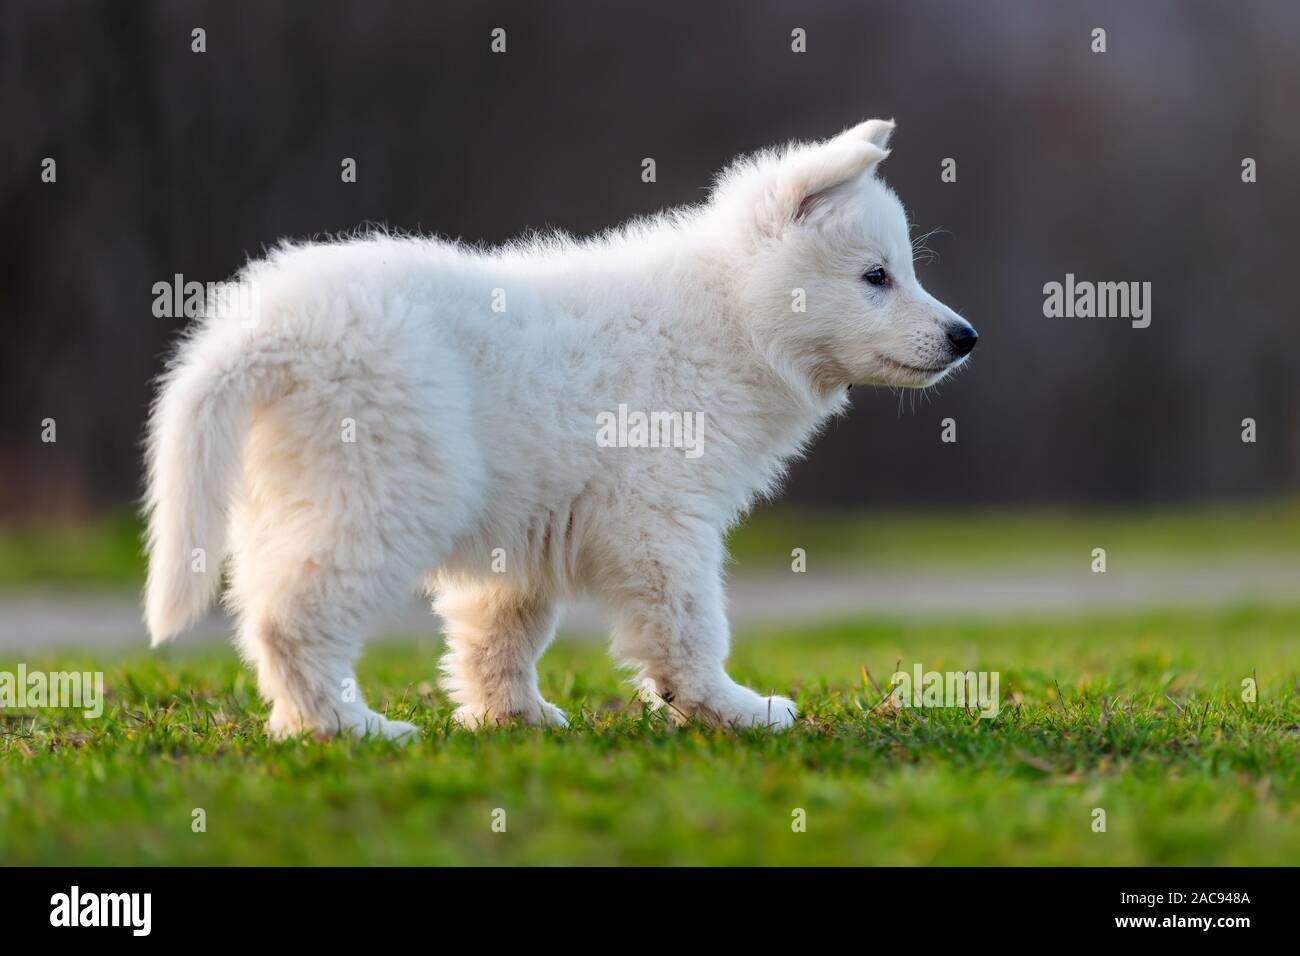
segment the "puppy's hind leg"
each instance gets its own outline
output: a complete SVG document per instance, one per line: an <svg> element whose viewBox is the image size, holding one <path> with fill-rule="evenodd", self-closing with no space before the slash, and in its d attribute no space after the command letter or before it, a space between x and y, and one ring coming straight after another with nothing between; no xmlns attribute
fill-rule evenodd
<svg viewBox="0 0 1300 956"><path fill-rule="evenodd" d="M272 704L266 732L273 737L286 737L309 731L324 738L339 733L380 736L391 739L404 739L416 735L418 729L411 723L387 718L369 708L361 695L352 667L353 654L342 649L326 650L321 646L319 631L311 644L304 636L316 623L305 619L302 629L283 627L270 619L246 626L241 636L248 657L257 663L259 691Z"/></svg>
<svg viewBox="0 0 1300 956"><path fill-rule="evenodd" d="M403 737L414 733L413 725L389 719L367 707L352 669L367 632L382 612L404 607L413 598L423 570L438 563L480 505L481 463L473 440L458 423L466 419L457 367L449 356L432 351L423 336L409 337L398 318L349 315L356 325L337 348L302 353L294 375L299 387L257 411L244 448L244 474L231 524L233 565L230 596L242 624L240 640L245 656L257 666L259 687L272 709L267 729L274 735L351 733Z"/></svg>
<svg viewBox="0 0 1300 956"><path fill-rule="evenodd" d="M544 597L493 584L443 583L435 608L444 620L448 649L442 661L443 685L458 705L454 718L465 727L478 727L490 722L506 723L516 719L532 724L568 725L563 711L541 697L537 680L536 664L554 635L558 617L555 603Z"/></svg>
<svg viewBox="0 0 1300 956"><path fill-rule="evenodd" d="M308 732L324 737L339 733L380 736L391 739L413 738L417 731L413 724L384 717L367 706L352 667L362 647L365 629L373 616L362 589L346 573L304 561L297 576L275 580L266 589L235 585L235 598L244 606L241 612L240 643L244 657L256 668L259 691L271 708L266 732L277 738Z"/></svg>
<svg viewBox="0 0 1300 956"><path fill-rule="evenodd" d="M250 489L234 515L230 602L240 621L240 644L244 657L257 669L259 690L271 709L267 730L273 736L289 736L305 731L325 736L341 733L399 738L415 734L414 725L384 717L367 706L352 668L368 632L383 612L406 606L413 596L423 560L447 544L451 531L437 526L437 513L392 483L376 494L366 474L349 475L331 465L280 470L262 462L246 476ZM413 481L416 490L427 486Z"/></svg>

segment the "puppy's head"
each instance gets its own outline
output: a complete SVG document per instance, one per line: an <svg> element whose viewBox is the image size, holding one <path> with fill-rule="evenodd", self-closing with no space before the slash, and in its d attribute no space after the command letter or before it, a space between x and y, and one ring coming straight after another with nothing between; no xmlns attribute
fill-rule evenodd
<svg viewBox="0 0 1300 956"><path fill-rule="evenodd" d="M803 375L820 390L855 384L922 387L934 384L965 361L978 337L969 323L926 292L916 279L906 214L895 194L876 177L876 167L886 156L893 122L872 119L820 143L799 144L748 158L722 175L713 201L740 230L742 249L737 277L743 313L755 342L771 361Z"/></svg>

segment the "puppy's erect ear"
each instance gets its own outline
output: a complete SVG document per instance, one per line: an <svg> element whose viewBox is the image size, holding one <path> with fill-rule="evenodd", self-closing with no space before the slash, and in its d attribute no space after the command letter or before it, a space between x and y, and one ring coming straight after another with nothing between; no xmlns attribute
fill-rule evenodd
<svg viewBox="0 0 1300 956"><path fill-rule="evenodd" d="M859 124L845 131L839 138L848 138L868 142L883 150L887 149L889 141L895 128L894 120L872 119Z"/></svg>
<svg viewBox="0 0 1300 956"><path fill-rule="evenodd" d="M872 172L877 164L889 154L885 147L894 128L893 121L871 120L853 127L827 141L793 150L783 157L771 174L755 212L760 231L772 236L778 235L786 226L803 220L826 196L829 191Z"/></svg>

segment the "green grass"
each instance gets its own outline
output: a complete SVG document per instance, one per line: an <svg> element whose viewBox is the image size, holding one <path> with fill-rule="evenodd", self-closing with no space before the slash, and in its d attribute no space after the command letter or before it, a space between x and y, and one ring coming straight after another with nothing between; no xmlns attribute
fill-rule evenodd
<svg viewBox="0 0 1300 956"><path fill-rule="evenodd" d="M676 729L629 701L629 689L597 643L561 642L542 660L542 691L571 714L570 730L508 728L473 734L450 727L447 700L430 686L437 644L396 639L373 646L361 664L363 685L379 708L420 725L425 736L407 749L381 741L267 741L251 679L225 647L108 659L75 653L26 662L30 669L104 668L109 705L98 721L60 711L0 715L0 863L185 864L451 863L1015 864L1300 864L1300 609L1238 609L1207 613L1144 613L1072 619L853 621L791 633L773 629L737 639L731 672L756 687L795 694L806 718L786 734ZM900 659L904 668L998 670L1002 713L982 722L963 710L892 710L863 673L884 684ZM1257 674L1259 701L1242 702L1241 681ZM794 808L806 810L806 833L791 832ZM206 833L191 832L193 809L206 811ZM1106 811L1107 832L1092 832L1093 808ZM490 828L495 807L506 813L506 833Z"/></svg>
<svg viewBox="0 0 1300 956"><path fill-rule="evenodd" d="M945 565L1032 564L1054 560L1074 562L1097 546L1139 560L1168 561L1284 555L1293 560L1300 551L1300 499L1238 505L1193 505L1145 510L1060 511L1028 510L988 510L958 514L939 511L856 512L801 510L778 506L759 509L733 532L729 544L738 568L789 566L792 548L801 547L819 565ZM47 588L138 588L143 580L142 527L136 515L126 513L83 524L0 528L0 589Z"/></svg>

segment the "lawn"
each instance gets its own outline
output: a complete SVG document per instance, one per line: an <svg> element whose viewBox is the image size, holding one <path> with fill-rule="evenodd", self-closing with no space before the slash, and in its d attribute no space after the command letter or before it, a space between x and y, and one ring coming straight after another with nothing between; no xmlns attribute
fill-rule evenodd
<svg viewBox="0 0 1300 956"><path fill-rule="evenodd" d="M789 565L791 547L802 547L820 563L860 566L959 567L1019 566L1058 563L1073 564L1099 546L1134 562L1173 565L1189 562L1281 557L1293 562L1300 553L1300 499L1282 499L1252 503L1167 505L1158 508L1073 510L987 508L963 512L925 511L804 511L778 506L762 509L733 531L728 546L738 566Z"/></svg>
<svg viewBox="0 0 1300 956"><path fill-rule="evenodd" d="M66 653L22 662L31 670L104 669L108 705L98 720L58 711L0 715L0 863L217 864L560 864L1300 864L1300 608L1237 608L1208 613L1164 612L1058 619L850 621L789 632L774 628L737 637L731 672L757 688L794 694L805 717L787 733L674 728L630 700L630 690L597 641L563 640L542 660L542 690L571 715L569 730L505 728L475 735L449 726L449 702L432 684L437 643L398 637L372 645L361 665L362 684L378 707L422 726L424 738L406 749L381 741L267 741L251 677L224 645L115 657ZM881 697L897 662L905 669L998 671L1002 711L983 721L965 709L898 709ZM1243 701L1242 680L1258 679L1258 700ZM1105 811L1105 832L1094 832L1097 809ZM195 810L202 810L206 831L194 832Z"/></svg>
<svg viewBox="0 0 1300 956"><path fill-rule="evenodd" d="M1242 504L1194 504L1147 509L921 511L874 511L802 510L778 505L759 508L731 533L728 546L737 568L789 567L792 548L800 547L819 564L862 566L956 566L1031 565L1046 562L1076 563L1098 546L1131 559L1171 563L1187 561L1282 556L1293 561L1300 552L1300 499L1287 498ZM124 512L91 522L0 527L0 594L33 588L100 589L138 589L143 583L145 566L141 548L143 526L137 514Z"/></svg>

